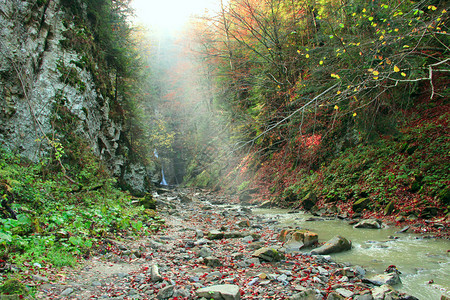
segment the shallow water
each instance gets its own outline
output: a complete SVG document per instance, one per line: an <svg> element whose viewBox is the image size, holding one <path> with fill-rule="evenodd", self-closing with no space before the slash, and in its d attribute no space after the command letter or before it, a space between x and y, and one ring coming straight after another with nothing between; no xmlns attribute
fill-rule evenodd
<svg viewBox="0 0 450 300"><path fill-rule="evenodd" d="M306 221L311 215L302 213L288 214L288 210L274 209L255 209L253 214L263 214L267 217L277 219L280 223L280 227L290 226L303 228L318 233L320 242L325 242L336 235L340 235L352 241L353 249L349 251L331 255L335 261L364 267L370 273L382 273L390 265L396 265L401 272L402 285L395 288L423 300L439 300L443 294L450 296L450 256L446 253L450 248L450 240L423 239L418 235L406 233L394 233L400 229L395 227L380 229L355 229L345 221L339 220ZM399 237L391 240L390 236ZM435 283L429 283L431 279Z"/></svg>

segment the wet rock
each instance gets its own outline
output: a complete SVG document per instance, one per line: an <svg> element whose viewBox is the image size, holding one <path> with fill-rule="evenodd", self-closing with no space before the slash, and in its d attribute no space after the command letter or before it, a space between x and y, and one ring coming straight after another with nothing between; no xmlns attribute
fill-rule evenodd
<svg viewBox="0 0 450 300"><path fill-rule="evenodd" d="M376 219L366 219L368 220L363 220L359 222L352 227L356 228L360 228L375 229L381 229L382 226L382 222Z"/></svg>
<svg viewBox="0 0 450 300"><path fill-rule="evenodd" d="M368 198L361 198L353 203L352 206L354 212L360 212L365 208L371 203L371 200Z"/></svg>
<svg viewBox="0 0 450 300"><path fill-rule="evenodd" d="M236 300L240 299L240 297L239 286L235 285L228 284L225 284L221 285L216 285L198 289L195 294L199 297L204 297L208 299L221 300Z"/></svg>
<svg viewBox="0 0 450 300"><path fill-rule="evenodd" d="M316 254L323 255L332 253L336 253L349 250L351 249L351 242L346 239L346 238L339 236L335 236L330 240L328 241L323 245L322 246L312 250L310 254Z"/></svg>
<svg viewBox="0 0 450 300"><path fill-rule="evenodd" d="M408 231L410 227L408 224L407 226L405 226L400 230L397 232L395 233L404 233Z"/></svg>
<svg viewBox="0 0 450 300"><path fill-rule="evenodd" d="M252 256L257 257L265 261L271 262L275 262L279 261L284 258L284 254L280 252L278 248L272 247L264 247L255 251L252 255Z"/></svg>
<svg viewBox="0 0 450 300"><path fill-rule="evenodd" d="M392 286L393 285L400 284L401 282L400 278L397 272L390 272L392 273L382 274L378 274L364 280L364 282L367 282L380 286L387 284Z"/></svg>
<svg viewBox="0 0 450 300"><path fill-rule="evenodd" d="M162 300L169 299L173 297L175 285L172 285L165 287L159 290L158 294L157 294L156 298Z"/></svg>
<svg viewBox="0 0 450 300"><path fill-rule="evenodd" d="M308 230L288 229L282 229L278 237L278 241L279 240L286 243L287 248L299 247L299 248L303 247L307 247L317 243L318 241L318 237L317 233L312 232Z"/></svg>
<svg viewBox="0 0 450 300"><path fill-rule="evenodd" d="M387 285L382 285L382 286L372 289L372 296L374 300L383 300L386 294L394 290L393 289L391 286Z"/></svg>

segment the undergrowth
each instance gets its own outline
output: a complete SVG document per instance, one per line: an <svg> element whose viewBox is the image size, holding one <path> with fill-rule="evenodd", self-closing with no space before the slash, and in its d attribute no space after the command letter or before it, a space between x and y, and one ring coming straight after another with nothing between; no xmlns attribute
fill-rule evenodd
<svg viewBox="0 0 450 300"><path fill-rule="evenodd" d="M138 205L131 205L132 197L127 193L116 188L114 179L106 176L106 172L99 172L100 162L94 159L86 161L84 166L80 165L76 169L68 167L69 173L76 181L59 171L52 160L35 163L26 161L7 150L0 147L0 197L18 215L15 220L4 206L0 212L0 272L10 272L11 268L16 270L14 277L25 279L31 275L27 270L35 268L75 266L80 259L86 258L96 251L106 238L117 239L127 235L138 235L150 234L159 230L164 226L164 220L160 218L156 212L150 213ZM6 273L0 281L10 278L12 273ZM77 176L75 170L84 176Z"/></svg>

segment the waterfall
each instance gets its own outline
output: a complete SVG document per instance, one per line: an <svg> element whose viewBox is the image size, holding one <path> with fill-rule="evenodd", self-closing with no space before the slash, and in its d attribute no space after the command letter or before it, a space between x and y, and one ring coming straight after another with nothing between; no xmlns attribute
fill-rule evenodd
<svg viewBox="0 0 450 300"><path fill-rule="evenodd" d="M163 167L161 169L162 176L162 180L160 184L164 186L167 186L168 185L165 179Z"/></svg>
<svg viewBox="0 0 450 300"><path fill-rule="evenodd" d="M161 166L162 182L161 180L160 185L165 186L167 186L168 185L165 178L164 173L163 167L161 162ZM156 158L159 158L158 153L156 149L154 149L154 154Z"/></svg>

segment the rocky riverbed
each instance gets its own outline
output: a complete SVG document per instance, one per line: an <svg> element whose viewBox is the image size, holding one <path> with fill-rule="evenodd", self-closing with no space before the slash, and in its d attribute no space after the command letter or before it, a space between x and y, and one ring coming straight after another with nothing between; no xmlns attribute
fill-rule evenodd
<svg viewBox="0 0 450 300"><path fill-rule="evenodd" d="M154 235L147 236L137 240L132 238L104 239L98 247L99 252L86 261L78 269L47 270L44 276L37 275L33 278L38 290L36 297L42 299L224 299L413 299L414 297L399 293L392 286L401 280L394 267L374 277L366 278L365 270L358 266L341 265L332 261L328 256L315 254L314 247L302 249L303 254L293 250L311 240L304 237L286 240L286 230L280 238L280 230L272 219L252 214L250 208L214 204L230 203L228 198L206 193L189 194L167 191L158 197L157 203L160 214L166 221L166 229Z"/></svg>

